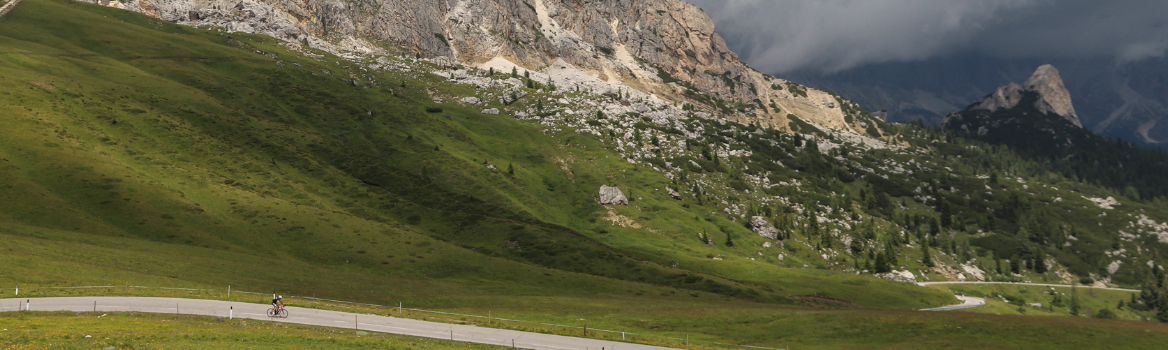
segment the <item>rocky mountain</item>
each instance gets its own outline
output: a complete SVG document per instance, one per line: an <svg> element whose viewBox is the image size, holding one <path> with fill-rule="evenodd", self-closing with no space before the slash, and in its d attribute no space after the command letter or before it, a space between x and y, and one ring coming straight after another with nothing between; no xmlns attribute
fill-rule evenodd
<svg viewBox="0 0 1168 350"><path fill-rule="evenodd" d="M969 109L982 109L992 111L999 109L1008 109L1015 108L1023 99L1025 93L1030 92L1037 94L1037 100L1033 101L1033 107L1040 113L1057 115L1079 127L1083 127L1074 109L1069 92L1066 89L1057 69L1050 64L1041 66L1022 86L1014 83L1001 87L994 93L979 100L969 107Z"/></svg>
<svg viewBox="0 0 1168 350"><path fill-rule="evenodd" d="M111 238L103 246L155 243L159 248L113 252L132 259L80 259L60 271L96 264L161 278L221 284L227 280L152 270L156 266L187 270L175 249L195 248L210 261L248 268L257 285L270 285L271 267L306 273L280 282L303 291L330 286L358 301L383 302L386 294L413 293L415 300L447 295L461 305L484 289L517 291L526 295L582 295L578 286L613 286L639 304L659 296L707 310L705 302L725 297L746 302L911 308L941 305L951 294L896 282L982 280L1138 285L1159 266L1168 236L1164 154L1149 156L1128 144L1098 137L1065 119L1072 107L1051 68L1000 99L999 107L963 110L961 129L943 130L914 123L882 124L881 138L830 130L807 116L788 117L793 133L759 127L758 114L695 104L714 95L683 81L656 84L685 88L681 101L630 87L643 80L609 81L567 62L540 68L512 53L474 64L458 51L432 55L396 42L357 36L315 34L295 25L276 8L247 3L193 10L204 28L185 27L135 13L65 0L27 0L0 24L0 44L39 58L32 67L17 59L0 61L0 81L15 87L0 93L13 127L2 129L0 176L12 185L0 195L2 242ZM772 87L796 95L789 104L824 94L849 128L861 126L872 118L844 99L777 79ZM31 252L87 251L93 249L27 243ZM1154 307L1147 300L1141 307L1116 311L1130 319L1148 316ZM231 31L246 27L252 33L289 27L283 40ZM108 3L164 16L166 5ZM61 254L35 253L28 261L57 261ZM1024 145L1054 145L1054 153ZM239 254L293 261L255 260ZM108 283L99 275L83 283Z"/></svg>
<svg viewBox="0 0 1168 350"><path fill-rule="evenodd" d="M441 0L437 1L381 0L365 2L334 0L285 1L281 0L131 0L126 2L93 0L103 5L118 7L173 22L190 25L211 25L234 31L265 34L292 42L356 53L392 53L449 58L458 63L495 68L529 70L574 75L608 84L613 93L633 89L679 104L688 103L733 120L787 129L797 119L831 129L863 133L875 126L876 122L838 96L763 74L742 63L715 30L714 23L700 8L680 0L614 1L550 0Z"/></svg>
<svg viewBox="0 0 1168 350"><path fill-rule="evenodd" d="M869 110L886 110L888 121L924 120L927 124L939 124L946 114L962 109L966 104L1011 81L1018 81L1030 75L1036 66L1049 63L1060 68L1061 77L1070 93L1083 127L1101 135L1121 138L1149 146L1164 146L1168 136L1168 122L1163 121L1168 112L1168 60L1161 58L1119 65L1107 59L1008 59L962 56L940 58L916 62L874 64L830 74L808 71L785 74L787 78L809 85L834 91L855 101Z"/></svg>
<svg viewBox="0 0 1168 350"><path fill-rule="evenodd" d="M1065 87L1057 69L1048 63L1039 67L1030 78L1022 84L1012 83L1000 87L994 92L976 101L961 111L948 114L941 123L943 128L968 133L995 143L1007 144L1021 148L1069 148L1096 135L1084 130L1073 105L1070 94Z"/></svg>
<svg viewBox="0 0 1168 350"><path fill-rule="evenodd" d="M998 88L994 93L984 97L970 105L966 110L984 110L992 112L1002 109L1014 109L1026 98L1028 93L1034 93L1036 98L1031 101L1033 108L1041 114L1052 114L1061 117L1081 129L1082 125L1076 113L1069 93L1065 87L1057 69L1050 64L1039 67L1031 77L1022 85L1012 83ZM959 117L961 114L952 114L944 120L945 125L960 122L959 120L951 120L950 117Z"/></svg>
<svg viewBox="0 0 1168 350"><path fill-rule="evenodd" d="M1135 187L1146 189L1144 196L1154 196L1164 192L1160 174L1168 170L1165 153L1158 150L1134 147L1129 143L1104 137L1084 128L1076 114L1070 93L1064 85L1057 69L1050 65L1042 65L1024 84L1011 83L978 100L963 110L949 114L943 120L942 127L966 136L993 144L1009 146L1023 155L1050 164L1052 170L1064 172L1068 176L1104 183L1114 188Z"/></svg>

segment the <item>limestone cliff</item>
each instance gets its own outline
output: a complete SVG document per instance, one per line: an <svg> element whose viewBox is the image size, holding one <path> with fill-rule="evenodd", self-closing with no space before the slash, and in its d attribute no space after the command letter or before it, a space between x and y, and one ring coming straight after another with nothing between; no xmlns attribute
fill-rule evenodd
<svg viewBox="0 0 1168 350"><path fill-rule="evenodd" d="M969 109L982 109L992 111L999 109L1012 109L1022 101L1026 92L1035 92L1038 98L1034 101L1034 107L1041 113L1059 115L1081 129L1082 125L1072 103L1070 93L1065 87L1057 69L1050 65L1042 65L1022 86L1014 83L1001 87L992 94L977 101L971 105Z"/></svg>
<svg viewBox="0 0 1168 350"><path fill-rule="evenodd" d="M570 67L601 81L629 87L679 103L690 103L733 120L783 128L789 124L788 114L831 129L861 133L877 123L834 94L793 84L761 73L743 64L715 30L714 23L700 8L680 0L622 0L602 1L580 0L376 0L130 0L125 2L93 0L171 21L190 25L214 25L233 31L260 33L316 46L330 43L350 51L449 57L460 63L478 65L502 58L530 70L543 71Z"/></svg>

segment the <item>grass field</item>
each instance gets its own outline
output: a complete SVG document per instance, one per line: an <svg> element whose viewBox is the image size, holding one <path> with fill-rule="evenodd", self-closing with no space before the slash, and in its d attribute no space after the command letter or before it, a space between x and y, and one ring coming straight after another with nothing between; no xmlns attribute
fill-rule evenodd
<svg viewBox="0 0 1168 350"><path fill-rule="evenodd" d="M232 320L210 317L132 313L67 313L0 313L1 334L0 347L7 349L100 349L108 347L123 349L342 349L366 348L389 349L501 349L501 347L339 329L247 320Z"/></svg>
<svg viewBox="0 0 1168 350"><path fill-rule="evenodd" d="M90 285L132 285L247 290L416 307L562 324L586 323L592 327L727 343L765 346L913 348L919 343L962 347L963 331L936 325L1026 330L1018 335L979 340L1005 349L1035 346L1034 336L1056 336L1063 328L1095 327L1114 336L1069 335L1078 341L1143 346L1165 334L1159 325L1072 319L1038 323L989 315L915 313L898 311L954 303L951 292L803 266L818 254L811 248L762 248L764 239L697 202L673 200L661 190L672 183L658 172L627 162L597 139L500 116L485 115L454 102L470 88L428 74L368 70L320 51L289 46L267 37L183 27L124 11L64 0L25 0L0 23L0 155L0 287L22 285L22 296L91 293L176 296L182 292L123 290L53 290L46 287ZM618 185L637 198L631 206L605 208L593 200L600 184ZM695 239L697 232L734 234L735 246L709 245ZM633 219L645 229L610 224L612 215ZM425 62L392 57L405 66L434 68ZM1141 339L1117 339L1147 331Z"/></svg>
<svg viewBox="0 0 1168 350"><path fill-rule="evenodd" d="M1052 318L1037 322L1029 317L981 315L965 313L925 313L882 311L815 311L802 310L773 316L764 323L740 324L724 331L742 339L766 339L776 347L798 349L1057 349L1080 348L1087 344L1103 349L1157 349L1168 336L1168 326L1156 323L1102 320L1083 318ZM0 313L0 327L6 330L0 343L14 349L63 348L87 349L115 346L121 349L190 348L250 348L305 347L331 349L376 348L495 348L491 347L428 339L247 320L221 320L211 317L125 313L83 313ZM696 342L687 348L699 349L731 347L700 344ZM661 343L684 348L683 342Z"/></svg>
<svg viewBox="0 0 1168 350"><path fill-rule="evenodd" d="M930 287L955 293L986 298L988 303L985 307L970 309L969 312L1006 315L1049 316L1071 316L1071 308L1072 292L1070 287L1052 287L992 284L990 285L936 285ZM1090 316L1098 314L1101 310L1106 309L1115 314L1118 319L1131 320L1148 320L1154 318L1154 313L1134 310L1129 307L1119 307L1122 300L1124 305L1128 305L1133 298L1133 294L1138 297L1139 293L1133 292L1097 289L1080 286L1074 292L1078 299L1080 308L1079 315ZM1031 306L1030 304L1042 304L1042 307Z"/></svg>

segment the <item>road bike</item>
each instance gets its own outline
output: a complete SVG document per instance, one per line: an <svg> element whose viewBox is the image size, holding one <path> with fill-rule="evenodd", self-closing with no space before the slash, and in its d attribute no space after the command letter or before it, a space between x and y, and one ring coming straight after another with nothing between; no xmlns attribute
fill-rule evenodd
<svg viewBox="0 0 1168 350"><path fill-rule="evenodd" d="M279 307L277 308L269 308L267 311L267 316L269 317L288 318L288 311L283 307Z"/></svg>

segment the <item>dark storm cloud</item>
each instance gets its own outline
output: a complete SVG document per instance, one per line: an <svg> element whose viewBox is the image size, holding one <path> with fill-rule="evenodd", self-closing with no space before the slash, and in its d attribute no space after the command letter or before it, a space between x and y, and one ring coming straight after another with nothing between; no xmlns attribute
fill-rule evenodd
<svg viewBox="0 0 1168 350"><path fill-rule="evenodd" d="M1163 56L1168 48L1168 0L1123 1L1077 0L695 0L688 0L704 9L717 23L718 31L744 60L761 70L775 72L810 69L832 72L870 63L922 60L938 56L968 53L1010 58L1053 58L1106 57L1122 63Z"/></svg>

